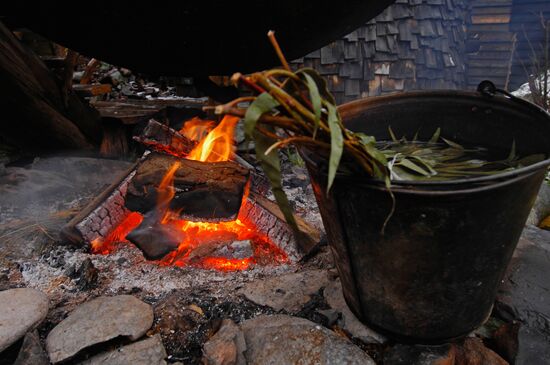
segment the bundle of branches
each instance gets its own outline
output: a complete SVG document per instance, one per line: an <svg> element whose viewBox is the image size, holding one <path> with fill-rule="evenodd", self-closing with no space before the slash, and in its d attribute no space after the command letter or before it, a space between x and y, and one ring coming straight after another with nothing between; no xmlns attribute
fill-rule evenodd
<svg viewBox="0 0 550 365"><path fill-rule="evenodd" d="M386 157L376 149L374 138L358 133L353 133L344 128L333 97L328 90L325 80L314 69L306 68L293 72L284 56L272 31L269 31L268 36L284 68L254 73L250 75L234 74L231 81L237 86L244 86L254 93L254 96L239 98L226 104L215 107L215 114L227 114L244 118L245 135L255 142L256 155L271 183L275 197L289 224L296 226L290 210L287 198L282 188L280 163L277 149L290 145L300 149L305 147L314 154L328 158L328 174L327 191L331 189L343 155L357 161L354 165L369 175L384 179L389 187L389 178ZM251 103L246 110L238 106L243 102Z"/></svg>

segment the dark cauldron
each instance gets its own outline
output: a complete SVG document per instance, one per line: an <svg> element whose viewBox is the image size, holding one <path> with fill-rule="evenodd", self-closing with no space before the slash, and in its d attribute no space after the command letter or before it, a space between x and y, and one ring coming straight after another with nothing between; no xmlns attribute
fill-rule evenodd
<svg viewBox="0 0 550 365"><path fill-rule="evenodd" d="M513 253L550 161L546 160L527 167L493 176L443 182L396 182L393 187L396 200L395 211L382 235L381 229L391 207L391 199L381 182L366 178L338 176L329 196L325 192L325 167L306 158L324 223L343 286L344 295L350 307L360 320L392 337L426 343L435 343L465 335L483 323L490 314L497 289ZM441 127L443 136L462 143L487 147L501 152L506 158L514 139L520 155L540 153L550 155L550 118L547 113L527 102L502 96L486 96L479 93L445 91L441 92L414 92L360 100L340 106L340 111L348 129L372 134L379 140L389 140L388 125L392 127L396 135L411 138L419 130L421 139L428 140L437 128Z"/></svg>
<svg viewBox="0 0 550 365"><path fill-rule="evenodd" d="M3 19L10 25L26 27L82 54L139 72L164 75L226 75L235 72L246 72L257 71L280 64L266 36L268 30L275 30L280 44L289 60L301 57L351 32L378 14L395 0L346 0L342 1L326 0L262 0L220 1L204 0L200 1L159 2L153 4L146 2L111 2L107 6L87 8L72 7L62 2L46 2L42 5L25 1L18 4L28 7L32 4L33 13L24 8L21 16L8 16Z"/></svg>

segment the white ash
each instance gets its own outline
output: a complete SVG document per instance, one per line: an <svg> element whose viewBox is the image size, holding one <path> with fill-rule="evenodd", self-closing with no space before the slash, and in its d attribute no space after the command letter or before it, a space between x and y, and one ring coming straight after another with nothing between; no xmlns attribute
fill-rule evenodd
<svg viewBox="0 0 550 365"><path fill-rule="evenodd" d="M254 267L248 270L240 272L225 272L187 267L162 266L155 262L146 260L139 249L129 244L122 244L117 250L108 255L103 255L86 253L82 249L76 250L62 246L52 250L50 254L33 261L18 261L25 286L41 290L52 298L62 297L79 291L75 282L68 275L70 268L80 266L88 257L99 271L98 288L92 291L96 294L113 294L122 292L138 290L156 297L176 289L185 289L208 286L211 296L224 296L229 294L238 287L255 278L276 275L296 269L290 265ZM218 284L223 281L223 285Z"/></svg>

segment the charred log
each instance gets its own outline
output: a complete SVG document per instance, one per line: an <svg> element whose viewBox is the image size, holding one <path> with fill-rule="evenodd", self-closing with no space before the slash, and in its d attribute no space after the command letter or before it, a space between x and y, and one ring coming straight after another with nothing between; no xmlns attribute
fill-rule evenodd
<svg viewBox="0 0 550 365"><path fill-rule="evenodd" d="M181 219L196 221L227 221L234 220L238 214L249 173L247 169L237 163L229 161L225 162L208 163L183 159L156 153L151 153L138 167L135 175L129 185L126 200L126 208L136 212L146 213L152 210L157 206L160 195L166 193L159 187L163 178L176 162L180 164L174 174L174 196L168 205L171 210L179 213Z"/></svg>
<svg viewBox="0 0 550 365"><path fill-rule="evenodd" d="M178 248L179 243L183 240L185 233L169 224L165 225L160 223L161 215L156 211L152 211L144 215L143 221L138 227L128 234L126 238L141 250L146 258L154 260L159 259L163 257L170 252Z"/></svg>
<svg viewBox="0 0 550 365"><path fill-rule="evenodd" d="M135 140L143 144L148 148L154 151L169 154L175 156L183 157L189 153L197 143L187 138L168 126L160 123L153 119L151 119L139 137L134 137Z"/></svg>

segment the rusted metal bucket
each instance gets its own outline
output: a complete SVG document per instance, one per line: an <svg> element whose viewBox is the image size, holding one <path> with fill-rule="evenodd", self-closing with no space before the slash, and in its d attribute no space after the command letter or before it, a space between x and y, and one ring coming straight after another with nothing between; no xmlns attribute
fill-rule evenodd
<svg viewBox="0 0 550 365"><path fill-rule="evenodd" d="M344 295L352 311L366 324L390 336L404 340L428 343L435 343L465 335L483 323L490 314L497 289L517 243L550 161L546 160L527 167L493 176L444 182L417 182L395 183L392 189L396 199L395 211L382 235L381 230L392 204L388 193L381 182L371 179L339 176L327 197L325 166L306 157L316 195L343 286ZM421 139L428 140L437 128L441 127L443 136L462 143L484 146L507 155L514 139L519 153L523 155L538 153L550 154L550 116L530 103L501 96L486 96L478 92L443 92L416 92L360 100L340 106L340 111L348 129L372 134L379 140L389 140L388 125L394 130L396 135L412 138L418 130Z"/></svg>

